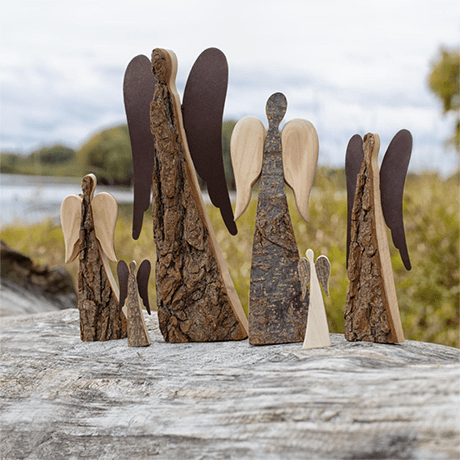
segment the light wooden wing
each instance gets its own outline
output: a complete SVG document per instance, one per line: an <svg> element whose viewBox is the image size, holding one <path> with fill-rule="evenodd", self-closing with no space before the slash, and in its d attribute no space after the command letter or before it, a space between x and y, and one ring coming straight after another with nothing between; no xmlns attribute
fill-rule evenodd
<svg viewBox="0 0 460 460"><path fill-rule="evenodd" d="M236 124L231 137L231 156L237 191L235 214L236 221L246 210L250 202L252 188L259 178L262 170L263 154L265 135L265 129L261 121L255 117L248 116L242 119Z"/></svg>
<svg viewBox="0 0 460 460"><path fill-rule="evenodd" d="M298 269L301 286L301 300L304 300L306 298L308 291L308 286L310 282L310 265L309 261L305 258L300 258L298 265Z"/></svg>
<svg viewBox="0 0 460 460"><path fill-rule="evenodd" d="M82 198L77 195L68 195L63 201L60 208L61 222L61 226L63 231L65 243L65 263L72 262L78 254L79 250L79 239L81 219L81 208Z"/></svg>
<svg viewBox="0 0 460 460"><path fill-rule="evenodd" d="M102 250L111 261L117 261L114 248L114 235L118 212L118 206L117 202L113 196L106 192L102 192L96 195L95 195L91 203L92 207L95 232L96 237L101 245Z"/></svg>
<svg viewBox="0 0 460 460"><path fill-rule="evenodd" d="M312 187L317 166L319 150L319 143L316 130L313 125L309 121L301 119L294 119L287 123L284 127L281 134L284 177L286 182L292 189L294 193L296 205L299 213L307 223L309 219L309 200Z"/></svg>
<svg viewBox="0 0 460 460"><path fill-rule="evenodd" d="M318 279L324 290L327 296L329 296L329 279L331 271L331 265L329 260L326 256L322 255L317 258L315 265L316 272Z"/></svg>

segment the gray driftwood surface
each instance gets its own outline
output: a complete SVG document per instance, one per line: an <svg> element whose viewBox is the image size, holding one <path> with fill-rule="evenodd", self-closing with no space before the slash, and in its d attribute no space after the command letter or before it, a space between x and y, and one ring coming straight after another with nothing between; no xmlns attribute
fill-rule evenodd
<svg viewBox="0 0 460 460"><path fill-rule="evenodd" d="M146 348L129 348L125 339L102 342L81 342L79 332L79 312L75 309L39 314L2 318L0 380L1 459L145 459L245 459L456 459L460 458L459 437L459 397L460 350L439 345L408 341L401 345L389 345L364 342L346 342L342 335L332 334L332 348L303 350L301 342L255 348L246 341L170 344L163 340L155 314L144 316L153 345Z"/></svg>

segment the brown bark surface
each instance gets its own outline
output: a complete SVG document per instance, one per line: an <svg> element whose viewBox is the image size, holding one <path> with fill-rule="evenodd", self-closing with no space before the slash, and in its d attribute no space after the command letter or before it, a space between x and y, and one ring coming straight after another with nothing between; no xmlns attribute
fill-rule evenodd
<svg viewBox="0 0 460 460"><path fill-rule="evenodd" d="M366 136L364 140L364 159L357 180L355 196L351 218L351 239L349 251L348 267L349 289L347 295L347 302L344 315L345 321L344 328L345 338L350 341L366 341L384 343L392 343L396 342L391 322L388 301L385 293L380 256L376 234L376 229L373 176L371 161L371 156L373 148L373 136Z"/></svg>
<svg viewBox="0 0 460 460"><path fill-rule="evenodd" d="M156 274L157 304L160 329L166 341L176 342L239 340L246 338L246 334L231 306L220 268L212 244L201 206L193 192L193 165L187 165L184 153L184 146L174 106L173 96L168 85L171 72L171 65L168 54L161 50L155 50L152 56L153 68L157 81L151 108L151 128L155 143L155 157L153 179L153 216L154 238L157 249Z"/></svg>
<svg viewBox="0 0 460 460"><path fill-rule="evenodd" d="M82 182L83 195L81 211L80 244L78 282L78 306L80 313L80 336L83 341L101 341L125 338L127 334L127 328L126 319L123 313L118 314L118 301L112 289L102 260L101 249L95 234L91 203L91 196L94 185L93 180L86 175Z"/></svg>
<svg viewBox="0 0 460 460"><path fill-rule="evenodd" d="M126 304L127 312L127 324L128 346L133 347L142 347L149 346L151 343L145 322L139 298L137 281L135 275L136 263L131 261L129 269Z"/></svg>
<svg viewBox="0 0 460 460"><path fill-rule="evenodd" d="M282 343L299 342L304 340L308 311L308 294L302 299L301 287L298 270L299 254L290 217L285 191L283 171L280 134L278 127L286 110L286 100L282 94L278 93L270 98L267 104L267 114L269 126L265 142L263 163L259 191L252 257L249 314L249 342L254 345L261 345Z"/></svg>

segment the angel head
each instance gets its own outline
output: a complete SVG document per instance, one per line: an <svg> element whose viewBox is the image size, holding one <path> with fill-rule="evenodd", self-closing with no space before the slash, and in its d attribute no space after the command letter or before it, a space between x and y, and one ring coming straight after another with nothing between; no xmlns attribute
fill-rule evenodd
<svg viewBox="0 0 460 460"><path fill-rule="evenodd" d="M310 194L317 165L319 146L318 137L315 129L311 122L301 119L293 119L284 126L281 133L282 158L284 179L287 185L293 190L298 211L302 218L308 222L309 216L308 210ZM239 218L246 210L250 202L252 189L262 174L264 151L270 151L271 142L262 122L255 117L249 116L240 120L236 125L232 134L231 145L231 155L236 184L237 194L235 213L235 220ZM275 93L268 100L266 108L267 117L269 121L269 133L278 134L278 126L283 118L286 111L287 103L285 96L281 93Z"/></svg>

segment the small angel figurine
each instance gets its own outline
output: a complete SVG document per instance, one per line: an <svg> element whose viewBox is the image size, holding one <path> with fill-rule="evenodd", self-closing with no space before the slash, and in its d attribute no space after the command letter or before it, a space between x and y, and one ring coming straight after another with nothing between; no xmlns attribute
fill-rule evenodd
<svg viewBox="0 0 460 460"><path fill-rule="evenodd" d="M378 160L380 141L378 134L367 134L363 139L358 135L353 136L349 142L346 155L346 169L348 204L347 237L347 258L349 285L345 315L345 338L350 341L367 341L383 343L403 343L404 339L389 250L386 225L390 228L394 245L399 249L402 260L407 270L411 268L404 230L402 206L404 184L412 150L412 137L410 131L402 130L395 135L386 152L379 173Z"/></svg>
<svg viewBox="0 0 460 460"><path fill-rule="evenodd" d="M88 174L82 180L82 188L83 194L67 196L63 201L61 207L61 224L65 240L65 262L70 263L79 255L78 288L78 306L80 313L80 336L83 341L103 341L113 339L125 338L127 334L126 318L123 312L119 313L118 308L119 292L111 271L108 259L116 261L113 239L118 212L118 206L114 196L104 192L94 195L96 184L96 177L92 174Z"/></svg>
<svg viewBox="0 0 460 460"><path fill-rule="evenodd" d="M310 284L310 296L307 325L303 349L320 348L331 346L330 336L328 326L324 303L321 291L320 284L323 288L327 296L329 296L329 280L331 268L329 260L325 255L320 255L314 263L314 252L309 248L306 253L306 258L301 258L299 262L299 275L301 280L302 290L302 300L307 295L307 285Z"/></svg>
<svg viewBox="0 0 460 460"><path fill-rule="evenodd" d="M285 182L293 189L297 208L303 219L308 221L308 211L309 199L318 160L318 139L316 131L312 124L306 120L296 119L288 122L280 134L279 125L285 114L287 106L286 97L281 93L275 93L268 99L266 110L269 126L267 134L261 121L254 117L245 117L237 123L232 134L231 153L237 191L235 220L241 216L250 202L252 187L260 177L258 201L252 256L249 309L249 342L254 345L300 342L304 339L308 307L308 295L301 299L301 286L298 272L299 254L291 221L285 191Z"/></svg>
<svg viewBox="0 0 460 460"><path fill-rule="evenodd" d="M150 262L146 259L140 264L136 278L135 273L137 265L135 261L131 262L128 267L125 261L120 260L117 266L117 272L120 288L119 313L126 302L127 316L127 324L128 346L133 347L142 347L149 346L151 342L146 326L140 302L140 297L149 315L151 314L148 296L148 284L151 268Z"/></svg>

